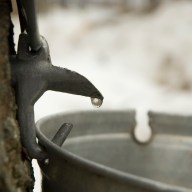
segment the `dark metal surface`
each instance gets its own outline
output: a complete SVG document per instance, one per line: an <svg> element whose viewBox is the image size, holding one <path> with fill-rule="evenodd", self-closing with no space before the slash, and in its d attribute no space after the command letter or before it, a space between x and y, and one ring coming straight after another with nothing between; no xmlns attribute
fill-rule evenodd
<svg viewBox="0 0 192 192"><path fill-rule="evenodd" d="M18 108L18 118L21 129L21 137L22 143L26 151L30 158L43 159L47 157L45 150L41 146L37 144L36 139L36 128L34 120L34 105L36 101L40 98L45 91L50 90L85 96L92 98L96 98L98 102L104 100L101 94L93 84L81 75L73 71L66 69L57 67L52 65L50 57L49 49L48 45L46 41L43 37L39 35L39 32L36 15L35 0L17 0L18 9L21 28L21 34L19 38L17 54L14 54L10 56L12 74L12 83L15 90L16 96L16 100Z"/></svg>
<svg viewBox="0 0 192 192"><path fill-rule="evenodd" d="M46 153L44 151L36 142L36 138L34 116L34 105L36 101L40 98L45 91L50 90L63 92L73 94L85 96L92 98L97 98L103 101L103 97L101 94L86 78L81 75L77 73L64 68L56 67L52 65L50 60L49 49L46 40L42 37L42 46L38 52L34 53L29 50L29 36L26 34L21 34L20 36L17 55L11 57L12 81L16 94L16 100L18 107L18 117L19 123L21 127L21 137L23 144L31 158L41 159L46 157Z"/></svg>
<svg viewBox="0 0 192 192"><path fill-rule="evenodd" d="M133 131L136 125L134 112L117 111L111 112L87 112L68 114L61 114L45 118L39 121L37 126L38 130L37 132L39 140L47 149L49 156L49 163L39 162L41 168L44 176L43 183L43 191L72 192L125 192L129 191L134 192L187 192L192 191L192 173L190 168L192 164L192 151L191 153L192 143L191 137L192 133L192 124L191 126L192 117L153 113L149 112L149 121L153 132L151 141L144 145L136 143L133 137ZM55 145L51 140L61 125L63 121L68 122L73 121L74 128L62 147Z"/></svg>
<svg viewBox="0 0 192 192"><path fill-rule="evenodd" d="M26 32L29 36L29 44L32 51L37 51L41 48L42 44L41 39L39 32L38 23L37 21L36 8L35 0L17 0L18 11L19 15L21 29L21 33Z"/></svg>
<svg viewBox="0 0 192 192"><path fill-rule="evenodd" d="M66 123L64 123L60 128L55 135L52 140L53 143L59 146L62 146L64 142L68 136L72 128L72 124Z"/></svg>

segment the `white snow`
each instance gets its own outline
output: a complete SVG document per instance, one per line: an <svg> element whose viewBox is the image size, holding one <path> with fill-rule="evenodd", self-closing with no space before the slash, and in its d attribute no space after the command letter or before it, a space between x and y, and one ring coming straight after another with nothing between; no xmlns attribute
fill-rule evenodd
<svg viewBox="0 0 192 192"><path fill-rule="evenodd" d="M64 9L56 8L45 14L39 15L39 19L40 33L46 38L49 43L51 54L53 64L76 71L86 77L101 91L104 96L104 103L100 110L119 110L136 109L138 122L138 127L143 130L147 127L147 119L146 115L148 110L168 112L182 114L192 114L192 63L192 1L169 1L160 6L156 11L148 14L121 13L117 10L113 9L104 9L91 7L83 9L78 9L74 8ZM97 110L92 107L89 98L52 92L45 93L35 106L35 110L36 120L46 115L57 113L62 111ZM40 192L39 182L35 189L35 192ZM18 35L18 28L16 28L17 33Z"/></svg>

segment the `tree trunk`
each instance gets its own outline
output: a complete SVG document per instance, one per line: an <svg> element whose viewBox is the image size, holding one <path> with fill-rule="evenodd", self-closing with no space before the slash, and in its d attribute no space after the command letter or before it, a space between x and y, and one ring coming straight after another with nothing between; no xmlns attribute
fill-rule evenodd
<svg viewBox="0 0 192 192"><path fill-rule="evenodd" d="M26 160L26 158L22 155L19 130L15 115L16 108L14 96L11 86L9 58L9 51L11 51L11 48L9 48L9 39L13 39L9 37L9 30L11 25L10 18L10 14L11 8L9 0L0 0L0 192L23 192L32 191L33 185L33 175L30 161Z"/></svg>

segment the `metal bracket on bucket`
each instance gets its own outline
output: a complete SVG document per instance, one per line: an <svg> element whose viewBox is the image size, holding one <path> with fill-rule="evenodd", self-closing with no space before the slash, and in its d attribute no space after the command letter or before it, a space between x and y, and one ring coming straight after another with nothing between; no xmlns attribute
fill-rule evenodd
<svg viewBox="0 0 192 192"><path fill-rule="evenodd" d="M45 39L39 35L37 22L36 17L35 5L34 0L27 1L17 0L18 5L19 15L21 26L21 34L19 40L17 54L10 56L12 75L12 83L15 90L16 98L16 102L18 106L18 118L21 129L21 138L23 146L25 150L30 158L34 158L40 160L47 158L47 154L43 147L39 145L36 141L36 128L34 118L34 105L36 101L40 98L45 91L50 90L85 96L92 98L92 102L97 102L99 105L103 99L103 96L91 82L83 76L77 73L64 68L57 67L52 65L49 52L49 48L47 43Z"/></svg>

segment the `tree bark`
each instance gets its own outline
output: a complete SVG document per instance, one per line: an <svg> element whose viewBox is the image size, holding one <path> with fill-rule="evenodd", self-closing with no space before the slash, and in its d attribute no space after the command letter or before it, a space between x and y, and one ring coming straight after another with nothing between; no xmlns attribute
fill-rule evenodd
<svg viewBox="0 0 192 192"><path fill-rule="evenodd" d="M22 153L20 141L20 136L18 124L16 120L16 108L14 96L11 86L11 80L9 60L9 52L11 49L9 46L9 30L11 25L10 18L10 14L11 8L9 0L0 0L0 192L21 192L32 191L33 185L33 175L30 161L28 161Z"/></svg>

